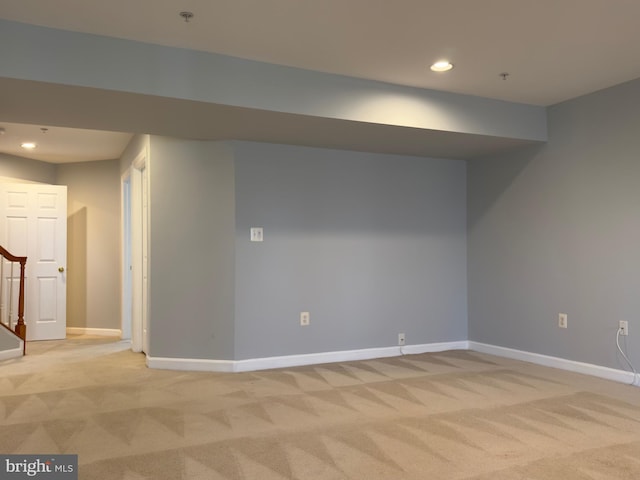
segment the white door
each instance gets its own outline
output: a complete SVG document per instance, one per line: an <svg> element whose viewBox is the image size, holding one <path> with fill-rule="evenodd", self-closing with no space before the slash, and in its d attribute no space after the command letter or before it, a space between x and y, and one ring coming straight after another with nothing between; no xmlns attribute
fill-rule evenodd
<svg viewBox="0 0 640 480"><path fill-rule="evenodd" d="M27 327L27 340L38 340L61 339L66 337L66 287L67 187L41 184L0 184L0 243L12 254L18 256L27 256L25 286L25 323ZM5 277L10 277L10 265L5 265L2 270ZM18 285L14 279L14 290Z"/></svg>

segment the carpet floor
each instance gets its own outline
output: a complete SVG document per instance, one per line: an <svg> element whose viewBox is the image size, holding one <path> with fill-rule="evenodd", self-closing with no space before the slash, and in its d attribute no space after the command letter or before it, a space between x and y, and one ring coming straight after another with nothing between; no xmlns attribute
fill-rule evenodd
<svg viewBox="0 0 640 480"><path fill-rule="evenodd" d="M234 480L390 479L563 480L640 479L640 388L469 351L455 351L247 373L226 374L153 370L145 367L143 355L132 353L125 342L93 337L72 337L65 341L29 343L29 356L0 363L0 454L79 454L79 479L140 480L215 479Z"/></svg>

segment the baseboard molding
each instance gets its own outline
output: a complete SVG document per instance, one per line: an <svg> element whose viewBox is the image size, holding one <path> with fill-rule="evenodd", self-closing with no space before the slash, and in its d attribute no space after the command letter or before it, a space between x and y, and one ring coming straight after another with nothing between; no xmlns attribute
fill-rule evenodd
<svg viewBox="0 0 640 480"><path fill-rule="evenodd" d="M503 347L471 341L469 341L469 349L483 353L527 362L597 377L606 379L622 383L627 383L631 384L635 380L633 372L631 372L570 360Z"/></svg>
<svg viewBox="0 0 640 480"><path fill-rule="evenodd" d="M0 361L21 357L23 356L23 346L22 339L18 348L8 350L0 351Z"/></svg>
<svg viewBox="0 0 640 480"><path fill-rule="evenodd" d="M234 372L234 361L226 360L198 359L171 358L163 357L154 357L146 355L146 364L149 368L170 370L189 371L197 371L214 372L229 373Z"/></svg>
<svg viewBox="0 0 640 480"><path fill-rule="evenodd" d="M402 355L413 354L430 353L454 350L469 350L469 341L458 341L456 342L447 342L416 345L407 345L403 347L399 347Z"/></svg>
<svg viewBox="0 0 640 480"><path fill-rule="evenodd" d="M435 352L458 349L468 349L468 341L414 345L409 345L401 347L386 347L343 351L327 352L238 360L187 359L156 357L147 356L147 366L153 368L175 370L208 371L217 372L243 372L329 363L364 360L430 352Z"/></svg>
<svg viewBox="0 0 640 480"><path fill-rule="evenodd" d="M293 355L237 360L222 360L171 358L147 356L146 363L149 368L190 371L230 372L242 372L339 362L343 362L400 356L404 355L437 352L453 350L470 350L493 355L602 378L618 382L632 384L635 375L631 372L529 352L472 341L458 341L395 347L387 347Z"/></svg>
<svg viewBox="0 0 640 480"><path fill-rule="evenodd" d="M121 330L119 329L92 328L75 327L66 327L66 334L77 335L93 335L97 336L120 337L121 335Z"/></svg>

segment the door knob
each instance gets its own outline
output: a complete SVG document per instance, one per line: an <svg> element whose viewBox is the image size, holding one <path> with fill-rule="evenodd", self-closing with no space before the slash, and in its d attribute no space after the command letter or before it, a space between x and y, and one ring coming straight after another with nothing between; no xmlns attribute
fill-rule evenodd
<svg viewBox="0 0 640 480"><path fill-rule="evenodd" d="M64 267L59 267L58 270L60 273L64 272Z"/></svg>

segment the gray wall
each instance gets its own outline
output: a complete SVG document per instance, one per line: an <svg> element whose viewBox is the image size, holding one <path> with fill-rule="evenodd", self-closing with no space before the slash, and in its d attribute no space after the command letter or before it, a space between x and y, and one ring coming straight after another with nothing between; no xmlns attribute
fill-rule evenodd
<svg viewBox="0 0 640 480"><path fill-rule="evenodd" d="M235 355L237 359L397 345L397 333L406 332L408 344L466 340L467 336L466 285L466 190L464 162L243 142L234 143L236 192L236 296ZM256 244L249 241L249 229L256 226L264 228L265 242ZM311 326L299 327L299 315L302 310L311 312Z"/></svg>
<svg viewBox="0 0 640 480"><path fill-rule="evenodd" d="M68 186L68 224L67 305L67 327L75 327L120 329L120 218L121 214L120 197L120 168L118 160L100 161L57 165L56 183Z"/></svg>
<svg viewBox="0 0 640 480"><path fill-rule="evenodd" d="M9 155L4 153L0 153L0 176L2 181L9 182L15 181L32 183L30 182L55 184L56 166L48 163L15 156Z"/></svg>
<svg viewBox="0 0 640 480"><path fill-rule="evenodd" d="M616 352L615 337L619 320L629 320L630 334L627 341L632 360L640 364L640 223L640 114L640 81L635 81L554 106L549 109L549 143L544 147L506 156L468 162L469 333L472 340L616 368L623 366ZM559 312L568 313L568 329L558 329L557 320Z"/></svg>
<svg viewBox="0 0 640 480"><path fill-rule="evenodd" d="M234 315L234 174L232 153L228 145L221 143L178 140L152 136L150 140L150 156L148 164L150 183L150 234L149 269L150 356L155 357L171 357L225 359L233 359Z"/></svg>

